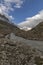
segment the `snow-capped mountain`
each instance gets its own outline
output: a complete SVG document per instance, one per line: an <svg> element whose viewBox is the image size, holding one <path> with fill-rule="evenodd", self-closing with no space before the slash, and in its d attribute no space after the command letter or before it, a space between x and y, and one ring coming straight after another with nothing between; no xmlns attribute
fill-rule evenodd
<svg viewBox="0 0 43 65"><path fill-rule="evenodd" d="M43 22L43 19L34 19L30 20L32 19L27 19L27 20L18 24L18 27L23 30L27 31L30 30L35 27L41 22Z"/></svg>
<svg viewBox="0 0 43 65"><path fill-rule="evenodd" d="M27 31L32 29L33 28L25 27L18 27L22 30Z"/></svg>

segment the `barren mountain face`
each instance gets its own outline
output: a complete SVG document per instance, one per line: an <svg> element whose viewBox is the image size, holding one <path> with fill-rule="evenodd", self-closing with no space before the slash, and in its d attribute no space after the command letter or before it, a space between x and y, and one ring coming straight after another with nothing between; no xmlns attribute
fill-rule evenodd
<svg viewBox="0 0 43 65"><path fill-rule="evenodd" d="M35 40L43 40L43 22L40 23L35 27L29 31L20 30L17 25L15 25L8 20L4 15L0 15L0 17L3 19L0 19L0 32L3 36L3 34L6 35L13 32L14 34L20 37L22 37L26 39ZM6 20L3 20L4 19Z"/></svg>

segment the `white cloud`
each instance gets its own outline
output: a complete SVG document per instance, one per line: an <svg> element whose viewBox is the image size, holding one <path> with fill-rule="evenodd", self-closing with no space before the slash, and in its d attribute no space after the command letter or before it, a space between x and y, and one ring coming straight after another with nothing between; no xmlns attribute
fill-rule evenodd
<svg viewBox="0 0 43 65"><path fill-rule="evenodd" d="M10 10L13 11L13 7L12 9L10 5L5 5L7 4L0 3L0 14L4 15L9 18L11 17L9 17L10 15L9 14Z"/></svg>
<svg viewBox="0 0 43 65"><path fill-rule="evenodd" d="M14 17L13 16L9 16L11 20L14 20Z"/></svg>
<svg viewBox="0 0 43 65"><path fill-rule="evenodd" d="M2 10L0 8L0 13L2 13Z"/></svg>
<svg viewBox="0 0 43 65"><path fill-rule="evenodd" d="M23 4L24 0L0 0L0 14L3 14L11 18L12 19L13 19L12 15L9 15L10 11L14 11L16 7L17 8L21 8L22 4ZM12 5L13 4L15 5Z"/></svg>
<svg viewBox="0 0 43 65"><path fill-rule="evenodd" d="M4 0L5 2L10 4L12 3L16 4L13 6L16 8L20 8L22 5L24 1L25 0Z"/></svg>
<svg viewBox="0 0 43 65"><path fill-rule="evenodd" d="M42 9L39 13L32 17L30 17L26 18L26 20L18 24L18 25L21 29L25 29L26 30L27 28L27 31L30 27L30 29L34 27L38 24L43 21L43 11Z"/></svg>
<svg viewBox="0 0 43 65"><path fill-rule="evenodd" d="M22 3L23 5L23 0L15 0L16 5L13 7L20 8L21 8Z"/></svg>

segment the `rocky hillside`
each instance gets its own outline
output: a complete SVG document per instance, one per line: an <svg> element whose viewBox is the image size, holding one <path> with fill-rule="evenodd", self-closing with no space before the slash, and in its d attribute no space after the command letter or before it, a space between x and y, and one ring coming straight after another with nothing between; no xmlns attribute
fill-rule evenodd
<svg viewBox="0 0 43 65"><path fill-rule="evenodd" d="M18 35L16 36L22 37L26 39L35 40L43 40L43 22L39 23L36 27L29 31L20 30L19 28L8 20L9 19L4 16L4 15L0 15L0 35L4 34L5 35L6 35L13 32L14 33L16 34L14 35Z"/></svg>
<svg viewBox="0 0 43 65"><path fill-rule="evenodd" d="M19 33L16 34L26 39L35 40L43 40L43 22L39 23L38 25L32 29L28 31L23 31Z"/></svg>
<svg viewBox="0 0 43 65"><path fill-rule="evenodd" d="M16 33L17 32L20 30L17 26L10 22L8 18L7 18L3 15L0 14L0 34L4 34L5 35L12 32Z"/></svg>
<svg viewBox="0 0 43 65"><path fill-rule="evenodd" d="M15 33L17 29L20 29L18 28L14 25L11 23L9 23L5 21L0 20L0 33L1 33L5 34L10 33L15 31Z"/></svg>
<svg viewBox="0 0 43 65"><path fill-rule="evenodd" d="M16 41L9 39L4 38L0 38L0 65L43 65L43 53L36 49L29 46L28 45L21 42L18 42L16 39Z"/></svg>
<svg viewBox="0 0 43 65"><path fill-rule="evenodd" d="M26 37L27 36L26 38L28 39L39 40L43 40L43 22L42 22L40 23L36 26L36 27L29 31L27 31L26 35L27 33Z"/></svg>

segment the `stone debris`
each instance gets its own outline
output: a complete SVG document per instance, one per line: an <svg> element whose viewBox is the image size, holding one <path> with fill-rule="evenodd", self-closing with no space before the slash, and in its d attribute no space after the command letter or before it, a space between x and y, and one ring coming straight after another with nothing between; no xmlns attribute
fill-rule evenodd
<svg viewBox="0 0 43 65"><path fill-rule="evenodd" d="M14 41L9 39L1 38L0 41L0 65L43 65L43 53L38 50L27 45L23 43L19 42L16 41L15 43ZM38 62L37 60L38 58Z"/></svg>

